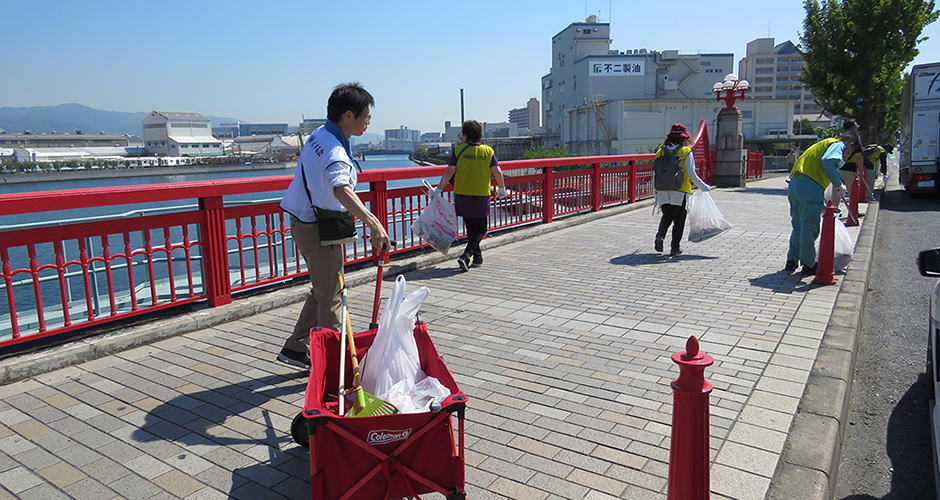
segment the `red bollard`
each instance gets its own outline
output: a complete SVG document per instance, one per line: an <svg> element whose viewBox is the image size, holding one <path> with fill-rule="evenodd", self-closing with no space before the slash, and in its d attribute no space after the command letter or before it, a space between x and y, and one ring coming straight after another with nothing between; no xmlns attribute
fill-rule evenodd
<svg viewBox="0 0 940 500"><path fill-rule="evenodd" d="M846 222L846 226L855 226L859 225L859 217L858 206L860 194L859 191L860 180L858 176L854 176L850 189L849 204L848 202L849 210L849 216Z"/></svg>
<svg viewBox="0 0 940 500"><path fill-rule="evenodd" d="M672 354L672 360L679 365L680 376L671 383L674 393L671 443L667 500L707 500L710 496L710 477L709 473L710 457L709 441L710 437L708 396L713 386L704 379L704 369L713 364L714 360L711 356L699 352L699 343L695 336L690 336L686 345L686 352Z"/></svg>
<svg viewBox="0 0 940 500"><path fill-rule="evenodd" d="M834 277L834 270L835 208L830 201L825 208L825 212L823 216L819 250L817 258L817 272L813 282L822 285L832 285L837 283Z"/></svg>
<svg viewBox="0 0 940 500"><path fill-rule="evenodd" d="M868 198L867 181L867 174L864 168L858 172L856 177L860 180L859 191L859 200L866 201L866 203Z"/></svg>

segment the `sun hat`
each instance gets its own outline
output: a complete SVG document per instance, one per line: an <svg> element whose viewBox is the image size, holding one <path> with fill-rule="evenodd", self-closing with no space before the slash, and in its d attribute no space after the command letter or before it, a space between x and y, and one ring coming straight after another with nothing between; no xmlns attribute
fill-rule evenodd
<svg viewBox="0 0 940 500"><path fill-rule="evenodd" d="M685 126L681 124L674 124L666 138L677 139L681 138L686 139L690 138L690 135Z"/></svg>

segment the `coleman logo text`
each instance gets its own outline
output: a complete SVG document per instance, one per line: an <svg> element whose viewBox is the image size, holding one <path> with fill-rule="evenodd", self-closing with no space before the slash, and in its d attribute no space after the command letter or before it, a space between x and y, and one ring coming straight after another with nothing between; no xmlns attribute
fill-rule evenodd
<svg viewBox="0 0 940 500"><path fill-rule="evenodd" d="M409 429L399 430L374 430L369 432L367 436L367 443L370 445L378 445L396 441L402 441L408 439L412 431L410 428Z"/></svg>

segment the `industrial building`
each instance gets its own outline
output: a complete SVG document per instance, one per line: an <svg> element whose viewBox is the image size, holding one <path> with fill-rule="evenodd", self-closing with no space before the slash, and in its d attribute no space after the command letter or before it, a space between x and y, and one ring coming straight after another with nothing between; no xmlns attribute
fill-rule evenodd
<svg viewBox="0 0 940 500"><path fill-rule="evenodd" d="M186 112L169 112L153 111L142 120L144 145L148 152L164 156L219 156L223 154L220 140L211 135L209 119L198 113Z"/></svg>
<svg viewBox="0 0 940 500"><path fill-rule="evenodd" d="M610 25L590 16L583 22L573 23L552 38L552 69L542 79L543 126L544 142L549 145L564 145L573 153L588 155L630 154L645 152L661 142L673 123L683 123L694 131L702 119L706 121L712 135L716 133L718 112L723 106L716 101L712 86L734 70L733 53L688 53L671 50L628 49L621 51L611 49ZM766 135L769 130L792 130L793 102L788 100L756 99L750 95L737 105L742 111L745 138Z"/></svg>

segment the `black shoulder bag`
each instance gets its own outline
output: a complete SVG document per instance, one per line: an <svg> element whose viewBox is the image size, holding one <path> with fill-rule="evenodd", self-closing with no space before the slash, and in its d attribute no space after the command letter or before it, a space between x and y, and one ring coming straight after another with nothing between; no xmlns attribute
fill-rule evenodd
<svg viewBox="0 0 940 500"><path fill-rule="evenodd" d="M355 218L349 211L345 210L337 211L320 208L313 204L307 184L304 165L301 165L301 170L304 187L309 202L314 210L318 225L320 244L325 246L350 243L356 241L358 237L355 226Z"/></svg>

